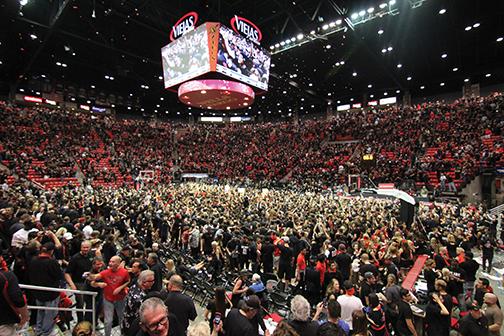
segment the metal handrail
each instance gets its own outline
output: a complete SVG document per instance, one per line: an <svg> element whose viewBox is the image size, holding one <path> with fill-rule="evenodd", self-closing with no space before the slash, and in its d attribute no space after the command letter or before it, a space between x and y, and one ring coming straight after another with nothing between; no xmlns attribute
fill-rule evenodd
<svg viewBox="0 0 504 336"><path fill-rule="evenodd" d="M77 294L82 295L92 295L92 309L84 308L67 308L38 306L34 306L28 305L27 308L35 310L64 311L70 311L81 312L85 313L90 312L92 313L92 321L93 335L96 331L96 316L95 312L96 308L96 297L98 294L97 292L80 290L76 290L63 288L59 288L39 286L29 285L23 284L19 284L19 287L23 289L43 291L57 292L61 293L62 292Z"/></svg>

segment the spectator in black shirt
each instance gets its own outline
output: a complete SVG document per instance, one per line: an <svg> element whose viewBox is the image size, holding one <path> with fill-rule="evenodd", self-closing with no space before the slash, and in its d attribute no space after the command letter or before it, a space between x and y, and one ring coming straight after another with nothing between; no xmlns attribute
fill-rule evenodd
<svg viewBox="0 0 504 336"><path fill-rule="evenodd" d="M169 292L165 300L165 303L171 313L176 316L182 330L186 331L189 324L189 320L194 321L197 315L193 300L187 295L182 293L183 283L182 278L178 275L173 275L169 280L168 288Z"/></svg>
<svg viewBox="0 0 504 336"><path fill-rule="evenodd" d="M292 249L289 245L289 241L288 237L283 237L282 239L284 243L277 244L277 246L281 252L279 260L278 277L284 284L284 289L287 290L289 289L289 286L292 275L292 270L293 254Z"/></svg>
<svg viewBox="0 0 504 336"><path fill-rule="evenodd" d="M376 293L376 278L372 272L366 272L364 275L365 280L362 283L360 289L360 293L359 298L360 296L361 300L365 306L369 306L369 295L373 293Z"/></svg>
<svg viewBox="0 0 504 336"><path fill-rule="evenodd" d="M62 269L57 261L53 258L54 248L54 243L45 243L42 247L40 254L31 261L28 270L29 283L36 286L51 287L59 288L64 278ZM50 335L53 330L55 323L55 318L58 312L55 310L39 310L37 313L37 319L36 330L38 335ZM35 299L38 306L57 307L59 302L59 292L39 291L33 291L32 294Z"/></svg>
<svg viewBox="0 0 504 336"><path fill-rule="evenodd" d="M339 270L341 271L342 277L343 282L339 282L341 283L345 282L344 281L349 279L350 275L350 269L352 261L351 256L347 253L345 244L340 244L338 247L338 251L335 260L338 265Z"/></svg>
<svg viewBox="0 0 504 336"><path fill-rule="evenodd" d="M74 255L70 260L65 272L64 276L70 288L74 290L84 290L86 286L85 281L84 273L89 272L92 266L92 261L94 256L90 253L91 245L90 241L83 241L80 248L80 252ZM76 307L80 309L84 307L84 295L76 295ZM78 322L83 321L84 315L82 312L77 312ZM92 307L86 307L89 309Z"/></svg>
<svg viewBox="0 0 504 336"><path fill-rule="evenodd" d="M489 335L488 326L488 321L487 319L481 310L481 306L474 300L469 307L469 313L460 320L459 333L463 336L485 336Z"/></svg>
<svg viewBox="0 0 504 336"><path fill-rule="evenodd" d="M154 291L159 291L162 289L162 285L163 273L162 266L158 259L158 255L155 253L149 253L148 257L147 262L148 265L150 270L154 272L155 276L155 281L152 287L153 292Z"/></svg>
<svg viewBox="0 0 504 336"><path fill-rule="evenodd" d="M466 275L464 270L460 267L458 262L456 259L452 259L452 265L450 269L450 281L448 284L448 292L453 296L457 298L461 310L465 311L465 306L464 283Z"/></svg>
<svg viewBox="0 0 504 336"><path fill-rule="evenodd" d="M261 261L263 265L263 269L265 273L272 273L273 269L273 259L274 247L269 236L265 236L261 249Z"/></svg>
<svg viewBox="0 0 504 336"><path fill-rule="evenodd" d="M412 297L408 290L401 288L400 292L401 296L401 300L398 304L398 309L399 313L397 318L396 331L398 335L405 336L418 336L413 322L413 314L410 306L410 302Z"/></svg>
<svg viewBox="0 0 504 336"><path fill-rule="evenodd" d="M427 283L427 292L429 293L434 292L435 288L435 280L437 279L438 275L437 271L435 270L434 269L435 265L435 261L432 259L428 259L425 263L423 273L424 273L424 277Z"/></svg>
<svg viewBox="0 0 504 336"><path fill-rule="evenodd" d="M5 289L0 297L0 335L13 336L17 335L16 328L16 324L21 327L25 325L29 320L29 316L26 303L21 290L19 287L17 278L12 272L1 270L0 273L0 288ZM3 257L0 255L0 263L3 263Z"/></svg>
<svg viewBox="0 0 504 336"><path fill-rule="evenodd" d="M426 307L426 315L425 319L426 333L427 336L449 336L450 330L450 319L445 318L450 316L450 312L444 304L442 298L436 293L434 292L429 294L429 301Z"/></svg>
<svg viewBox="0 0 504 336"><path fill-rule="evenodd" d="M260 301L258 297L253 294L242 301L242 305L239 309L235 308L231 309L231 310L227 316L223 326L226 336L258 336L258 331L250 321L256 316L260 309ZM265 335L269 336L269 332L265 330Z"/></svg>
<svg viewBox="0 0 504 336"><path fill-rule="evenodd" d="M460 267L465 271L464 284L464 292L470 297L472 297L472 293L474 289L474 286L476 278L476 274L479 268L479 263L474 260L472 252L469 251L465 253L465 262L460 263Z"/></svg>

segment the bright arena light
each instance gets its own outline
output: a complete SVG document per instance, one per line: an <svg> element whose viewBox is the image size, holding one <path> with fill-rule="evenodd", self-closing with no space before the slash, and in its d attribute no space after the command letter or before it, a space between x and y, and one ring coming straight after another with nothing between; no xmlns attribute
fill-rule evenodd
<svg viewBox="0 0 504 336"><path fill-rule="evenodd" d="M360 16L359 15L358 13L354 13L351 15L351 19L355 20L356 19Z"/></svg>
<svg viewBox="0 0 504 336"><path fill-rule="evenodd" d="M381 35L385 32L383 31L385 30L381 29L379 31L378 29L378 34Z"/></svg>
<svg viewBox="0 0 504 336"><path fill-rule="evenodd" d="M504 39L503 37L499 37L495 40L498 42L502 42Z"/></svg>
<svg viewBox="0 0 504 336"><path fill-rule="evenodd" d="M380 9L383 9L387 7L387 4L385 3L381 3L379 6Z"/></svg>
<svg viewBox="0 0 504 336"><path fill-rule="evenodd" d="M337 26L338 25L342 24L342 20L341 19L337 19L336 22Z"/></svg>
<svg viewBox="0 0 504 336"><path fill-rule="evenodd" d="M357 14L361 17L365 16L366 12L367 11L362 10Z"/></svg>
<svg viewBox="0 0 504 336"><path fill-rule="evenodd" d="M297 35L297 39L299 40L303 39L304 35L300 33L300 34Z"/></svg>
<svg viewBox="0 0 504 336"><path fill-rule="evenodd" d="M371 7L367 9L367 11L369 14L373 13L375 9L373 8L375 7Z"/></svg>
<svg viewBox="0 0 504 336"><path fill-rule="evenodd" d="M324 24L322 27L323 30L327 30L329 27L329 25L328 24Z"/></svg>
<svg viewBox="0 0 504 336"><path fill-rule="evenodd" d="M447 10L443 8L444 9L439 10L439 14L442 15L446 13L447 11Z"/></svg>

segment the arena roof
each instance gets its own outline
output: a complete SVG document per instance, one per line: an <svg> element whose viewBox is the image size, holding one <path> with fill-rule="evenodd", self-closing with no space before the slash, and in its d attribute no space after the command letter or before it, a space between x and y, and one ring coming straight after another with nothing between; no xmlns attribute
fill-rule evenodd
<svg viewBox="0 0 504 336"><path fill-rule="evenodd" d="M259 26L263 34L262 45L273 53L269 92L249 109L238 112L253 114L287 115L296 109L302 114L324 111L329 104L360 102L364 94L371 100L410 91L413 97L460 90L465 80L483 85L504 82L504 1L453 0L446 1L422 0L362 1L326 0L189 1L143 0L10 0L1 4L0 57L0 94L7 95L11 88L43 93L59 82L77 92L85 91L85 100L103 93L125 97L120 110L130 106L139 113L156 113L166 116L175 116L177 112L198 114L178 102L176 94L163 90L160 48L168 43L170 27L188 11L198 11L200 22L219 21L227 25L234 14L246 17ZM376 16L383 9L385 14Z"/></svg>

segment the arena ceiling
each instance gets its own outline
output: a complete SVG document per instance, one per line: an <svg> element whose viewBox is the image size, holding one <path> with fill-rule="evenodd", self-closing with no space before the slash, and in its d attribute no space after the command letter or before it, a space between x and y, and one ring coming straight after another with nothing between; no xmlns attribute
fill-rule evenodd
<svg viewBox="0 0 504 336"><path fill-rule="evenodd" d="M181 16L190 11L199 12L200 22L218 21L227 25L234 14L246 17L259 26L263 34L262 45L273 53L269 91L249 109L236 112L277 116L285 116L297 109L301 114L325 111L327 106L362 101L364 95L371 100L410 92L413 97L460 90L465 80L483 85L504 82L504 2L473 0L392 0L392 4L383 1L317 0L217 0L213 1L123 0L6 0L0 6L0 94L7 95L12 88L30 93L50 90L58 82L76 90L83 89L90 98L100 94L122 96L124 100L117 109L127 111L128 105L133 112L173 117L189 113L198 114L205 111L190 110L178 102L175 94L163 89L160 49L169 42L169 29ZM357 25L351 17L371 8L377 13L385 2L387 14ZM291 47L285 41L293 39L303 33L303 45Z"/></svg>

